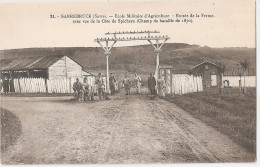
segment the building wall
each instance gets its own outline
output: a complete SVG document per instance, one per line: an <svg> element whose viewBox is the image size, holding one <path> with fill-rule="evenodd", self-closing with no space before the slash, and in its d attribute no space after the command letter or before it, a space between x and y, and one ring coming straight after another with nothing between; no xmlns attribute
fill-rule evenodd
<svg viewBox="0 0 260 167"><path fill-rule="evenodd" d="M81 77L82 75L82 67L70 58L66 56L64 56L59 60L48 68L49 78L62 77L72 78L73 77Z"/></svg>
<svg viewBox="0 0 260 167"><path fill-rule="evenodd" d="M220 82L220 78L221 78L219 74L218 73L218 67L209 63L205 63L193 69L193 75L198 76L202 76L203 80L203 86L206 87L212 86L211 77L211 75L217 75L217 84L218 86ZM206 70L206 64L208 68ZM214 84L213 86L215 86Z"/></svg>

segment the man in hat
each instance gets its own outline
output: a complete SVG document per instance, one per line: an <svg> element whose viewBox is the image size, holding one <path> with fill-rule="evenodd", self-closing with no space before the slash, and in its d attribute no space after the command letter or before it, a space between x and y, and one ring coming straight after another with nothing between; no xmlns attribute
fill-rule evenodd
<svg viewBox="0 0 260 167"><path fill-rule="evenodd" d="M111 74L110 72L109 83L111 94L112 96L115 92L115 88L116 80L112 72Z"/></svg>
<svg viewBox="0 0 260 167"><path fill-rule="evenodd" d="M78 101L82 101L83 96L82 98L82 96L83 92L82 94L83 87L79 80L79 78L76 78L76 81L73 85L73 89L75 97L75 99L80 100Z"/></svg>
<svg viewBox="0 0 260 167"><path fill-rule="evenodd" d="M138 95L139 94L141 93L141 80L140 75L139 77L136 73L134 79L135 87Z"/></svg>
<svg viewBox="0 0 260 167"><path fill-rule="evenodd" d="M83 80L82 87L83 85L83 97L84 101L88 100L92 100L90 96L90 90L91 92L90 87L90 85L89 85L87 77L86 76Z"/></svg>
<svg viewBox="0 0 260 167"><path fill-rule="evenodd" d="M156 85L156 81L155 77L151 74L153 73L150 73L150 77L148 79L148 87L150 91L150 92L152 95L156 95L155 87Z"/></svg>
<svg viewBox="0 0 260 167"><path fill-rule="evenodd" d="M125 78L123 80L124 88L125 86L126 95L130 95L130 80L127 76L127 74L125 74Z"/></svg>
<svg viewBox="0 0 260 167"><path fill-rule="evenodd" d="M3 82L3 89L4 93L8 93L9 91L9 87L10 83L8 78L9 77L5 76Z"/></svg>
<svg viewBox="0 0 260 167"><path fill-rule="evenodd" d="M166 85L165 80L163 75L160 79L159 78L157 82L158 90L158 94L160 98L164 98L165 97L165 93L164 92L166 88Z"/></svg>
<svg viewBox="0 0 260 167"><path fill-rule="evenodd" d="M106 96L105 92L104 88L105 90L105 82L104 84L103 79L100 72L98 75L98 79L97 77L96 82L98 89L98 95L100 100L103 96L103 99L107 100L111 100Z"/></svg>

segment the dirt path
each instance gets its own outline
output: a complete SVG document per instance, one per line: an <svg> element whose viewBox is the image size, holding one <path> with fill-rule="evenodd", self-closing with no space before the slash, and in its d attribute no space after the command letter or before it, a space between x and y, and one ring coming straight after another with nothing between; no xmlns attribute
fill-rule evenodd
<svg viewBox="0 0 260 167"><path fill-rule="evenodd" d="M82 164L95 163L154 163L209 162L239 162L254 161L254 155L232 142L229 138L191 116L173 104L161 99L151 101L147 95L134 95L126 96L121 93L114 96L108 101L96 101L93 103L77 103L68 101L69 97L5 97L1 105L18 116L22 124L22 133L16 144L10 147L2 156L2 163L11 164L46 164L53 163L57 164L64 163L78 163Z"/></svg>

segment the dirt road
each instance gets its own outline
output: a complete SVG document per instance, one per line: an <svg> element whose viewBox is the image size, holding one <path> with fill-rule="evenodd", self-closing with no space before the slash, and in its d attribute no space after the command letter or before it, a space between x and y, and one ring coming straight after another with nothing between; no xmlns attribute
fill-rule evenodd
<svg viewBox="0 0 260 167"><path fill-rule="evenodd" d="M254 155L248 152L233 142L226 136L220 133L214 129L195 119L177 106L162 99L150 100L148 95L131 95L127 96L121 93L114 96L108 101L98 101L86 103L82 103L69 101L69 97L4 97L1 105L18 116L22 124L22 133L17 142L2 154L2 163L9 164L47 164L51 163L58 164L67 163L71 164L78 163L82 164L97 163L161 163L204 162L229 162L254 161Z"/></svg>

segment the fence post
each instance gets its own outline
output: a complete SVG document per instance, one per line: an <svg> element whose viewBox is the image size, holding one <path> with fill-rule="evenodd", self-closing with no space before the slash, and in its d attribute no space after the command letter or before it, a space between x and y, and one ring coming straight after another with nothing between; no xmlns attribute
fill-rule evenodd
<svg viewBox="0 0 260 167"><path fill-rule="evenodd" d="M19 91L21 94L21 89L20 80L18 77L18 81Z"/></svg>
<svg viewBox="0 0 260 167"><path fill-rule="evenodd" d="M48 93L48 89L47 78L45 78L45 85L46 95Z"/></svg>
<svg viewBox="0 0 260 167"><path fill-rule="evenodd" d="M71 78L69 78L69 93L71 93Z"/></svg>

